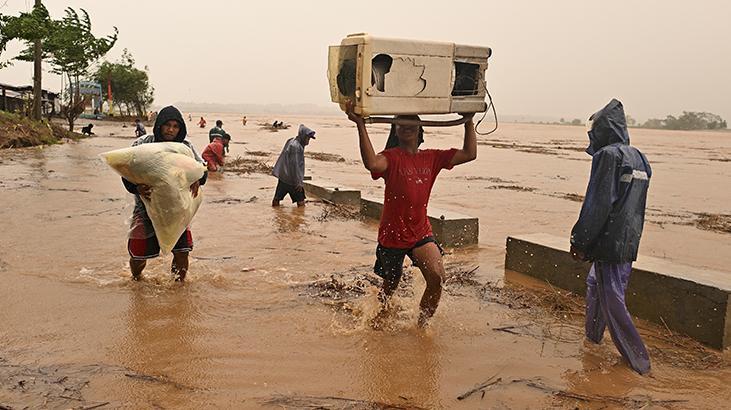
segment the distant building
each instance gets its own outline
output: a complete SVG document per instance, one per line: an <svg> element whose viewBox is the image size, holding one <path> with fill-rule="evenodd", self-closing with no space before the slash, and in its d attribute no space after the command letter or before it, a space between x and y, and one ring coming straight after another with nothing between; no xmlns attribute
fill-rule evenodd
<svg viewBox="0 0 731 410"><path fill-rule="evenodd" d="M25 115L30 113L33 94L33 87L29 85L27 86L17 86L0 83L0 110L4 111L17 113ZM42 113L46 116L51 116L59 113L60 107L59 94L51 92L46 90L42 90Z"/></svg>

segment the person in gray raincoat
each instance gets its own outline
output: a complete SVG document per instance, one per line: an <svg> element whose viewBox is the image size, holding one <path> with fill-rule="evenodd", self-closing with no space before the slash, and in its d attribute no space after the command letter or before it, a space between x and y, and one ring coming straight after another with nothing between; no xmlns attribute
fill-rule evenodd
<svg viewBox="0 0 731 410"><path fill-rule="evenodd" d="M633 263L637 258L639 244L643 228L647 193L652 172L648 160L638 149L629 145L629 135L622 103L614 98L602 109L590 117L589 146L586 151L592 158L591 174L579 218L571 232L571 255L578 260L591 261L592 265L587 280L585 332L588 340L600 344L607 326L614 343L621 354L634 370L641 374L650 372L650 361L648 353L627 309L625 302L625 293Z"/></svg>
<svg viewBox="0 0 731 410"><path fill-rule="evenodd" d="M309 143L310 139L315 139L315 132L304 125L300 124L297 136L288 140L285 144L282 151L273 168L272 174L279 179L272 203L274 207L279 206L282 199L287 195L300 207L305 205L304 180L304 149Z"/></svg>

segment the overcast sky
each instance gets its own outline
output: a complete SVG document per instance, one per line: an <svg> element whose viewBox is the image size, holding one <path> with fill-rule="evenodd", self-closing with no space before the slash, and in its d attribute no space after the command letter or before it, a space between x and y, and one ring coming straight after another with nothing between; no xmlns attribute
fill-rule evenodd
<svg viewBox="0 0 731 410"><path fill-rule="evenodd" d="M714 112L731 121L731 2L722 0L673 1L651 0L631 1L551 0L449 1L441 0L299 1L149 0L44 0L53 17L60 18L66 5L89 11L96 35L111 34L113 25L119 28L119 42L106 58L115 60L126 47L141 66L148 65L158 106L180 101L230 103L311 103L325 106L330 104L326 74L328 45L338 44L348 33L367 32L376 36L455 42L493 47L493 54L487 77L499 114L584 118L615 96L623 101L627 112L640 119L676 114L684 110ZM31 84L32 65L20 62L0 71L0 82ZM33 0L8 0L0 13L15 14L32 6ZM59 90L59 78L46 74L43 87ZM21 46L11 45L4 57L12 56Z"/></svg>

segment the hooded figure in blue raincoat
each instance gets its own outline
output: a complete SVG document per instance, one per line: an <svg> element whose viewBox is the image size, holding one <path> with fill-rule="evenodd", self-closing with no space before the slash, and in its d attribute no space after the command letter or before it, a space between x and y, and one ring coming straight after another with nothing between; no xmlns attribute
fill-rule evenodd
<svg viewBox="0 0 731 410"><path fill-rule="evenodd" d="M586 336L591 342L600 343L607 326L617 348L633 369L642 375L650 371L649 356L625 304L625 293L633 263L637 257L644 221L647 193L652 172L646 157L637 149L630 145L624 110L621 101L614 99L602 109L590 117L589 146L586 151L593 158L589 182L579 218L571 232L571 254L575 259L591 261L592 265L587 279L586 312Z"/></svg>

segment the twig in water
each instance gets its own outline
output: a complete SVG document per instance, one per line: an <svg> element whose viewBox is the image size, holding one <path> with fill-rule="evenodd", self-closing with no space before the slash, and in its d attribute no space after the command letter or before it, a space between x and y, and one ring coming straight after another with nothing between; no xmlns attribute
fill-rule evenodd
<svg viewBox="0 0 731 410"><path fill-rule="evenodd" d="M342 408L397 409L407 410L405 409L423 410L423 408L415 406L409 404L405 406L387 403L331 396L289 396L277 394L264 401L265 404L272 405L276 405L288 408L302 408L319 409Z"/></svg>
<svg viewBox="0 0 731 410"><path fill-rule="evenodd" d="M105 402L94 405L82 407L81 410L89 410L94 409L105 406L110 404L110 402Z"/></svg>
<svg viewBox="0 0 731 410"><path fill-rule="evenodd" d="M661 316L660 315L660 319L662 323L668 332L670 336L674 336L673 332L670 330L663 317Z"/></svg>
<svg viewBox="0 0 731 410"><path fill-rule="evenodd" d="M137 379L145 381L167 384L171 385L179 389L184 390L195 390L194 388L187 386L181 384L171 380L169 380L163 377L154 376L142 374L134 373L125 373L125 376L130 378Z"/></svg>
<svg viewBox="0 0 731 410"><path fill-rule="evenodd" d="M635 406L644 404L665 405L670 404L685 403L689 400L655 400L649 397L636 398L628 397L621 397L598 395L587 395L565 391L560 389L549 387L539 383L533 382L528 382L526 385L552 394L559 397L569 398L587 402L608 402L626 406L631 405Z"/></svg>
<svg viewBox="0 0 731 410"><path fill-rule="evenodd" d="M457 397L458 400L463 400L475 393L482 390L484 394L484 389L490 386L498 383L502 381L502 378L498 378L493 381L493 379L497 376L497 372L496 374L492 376L486 381L472 389L468 391Z"/></svg>
<svg viewBox="0 0 731 410"><path fill-rule="evenodd" d="M200 260L226 260L233 259L236 257L234 256L227 256L213 257L209 257L193 256L193 259Z"/></svg>
<svg viewBox="0 0 731 410"><path fill-rule="evenodd" d="M504 332L516 335L523 335L523 333L517 332L512 329L514 329L525 328L531 325L529 324L526 324L522 325L511 325L502 327L494 328L491 330Z"/></svg>

